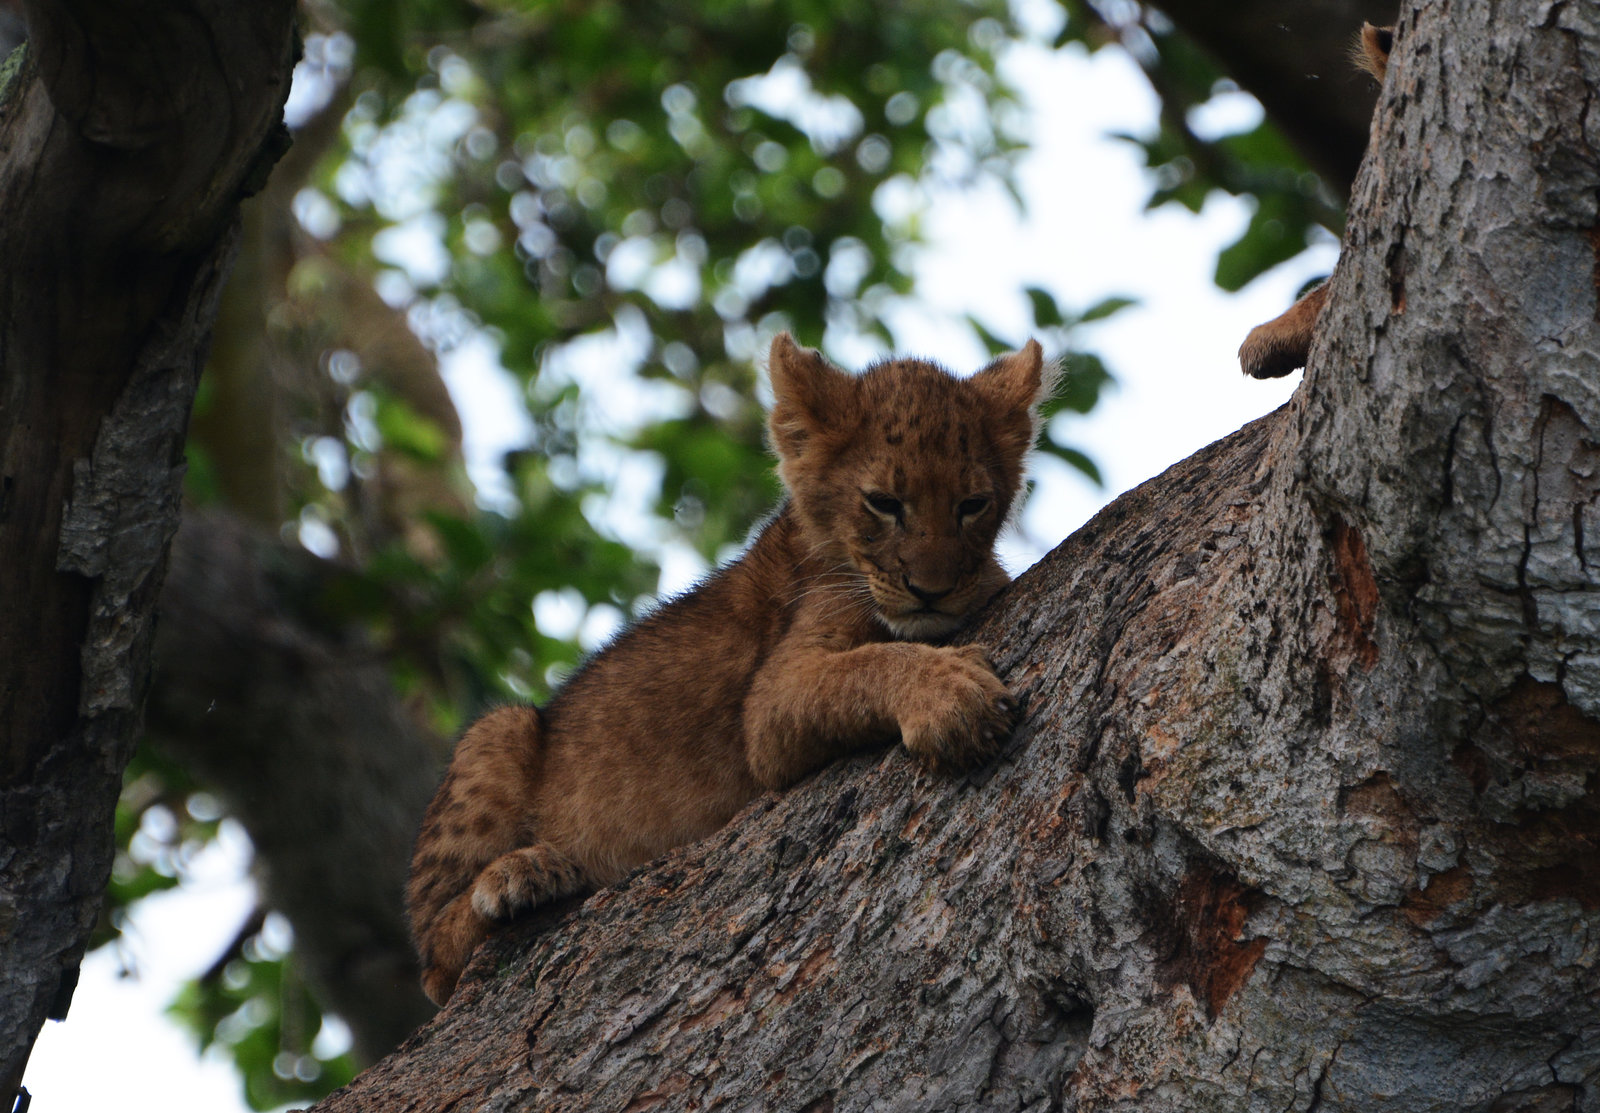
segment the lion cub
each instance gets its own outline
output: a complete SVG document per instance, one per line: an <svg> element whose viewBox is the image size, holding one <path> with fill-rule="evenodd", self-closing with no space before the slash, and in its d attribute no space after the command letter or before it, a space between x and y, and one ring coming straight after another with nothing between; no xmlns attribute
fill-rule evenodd
<svg viewBox="0 0 1600 1113"><path fill-rule="evenodd" d="M955 769L989 758L1014 724L1015 707L981 647L923 645L953 632L1009 580L992 553L995 537L1017 497L1053 373L1036 341L963 380L923 360L889 360L852 377L783 333L771 344L770 375L776 401L768 423L789 497L740 558L641 621L586 664L544 708L508 707L487 714L466 732L420 828L407 901L429 997L443 1004L475 948L495 925L545 902L609 884L669 849L713 833L762 790L785 788L843 754L896 739L935 770Z"/></svg>

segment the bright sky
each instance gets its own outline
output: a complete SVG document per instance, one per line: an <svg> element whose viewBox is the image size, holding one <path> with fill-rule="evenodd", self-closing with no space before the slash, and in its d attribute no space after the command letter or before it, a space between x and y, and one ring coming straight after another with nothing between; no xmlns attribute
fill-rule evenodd
<svg viewBox="0 0 1600 1113"><path fill-rule="evenodd" d="M1116 495L1283 402L1300 377L1261 384L1241 377L1234 352L1250 327L1286 309L1302 282L1330 270L1337 251L1331 243L1285 265L1236 296L1224 296L1210 283L1217 250L1242 231L1249 213L1240 202L1216 197L1198 218L1182 211L1142 212L1147 189L1134 147L1104 138L1109 132L1145 132L1154 121L1155 100L1131 61L1113 49L1094 56L1024 47L1015 49L1006 63L1031 102L1036 133L1021 179L1032 212L1024 225L999 195L967 194L944 199L933 216L919 291L940 311L977 314L1007 334L1019 334L1026 322L1022 285L1043 285L1067 307L1083 308L1111 294L1137 297L1141 304L1093 327L1078 342L1099 350L1119 382L1088 419L1075 419L1067 438L1098 462L1108 483L1102 491L1053 458L1040 461L1041 491L1004 555L1015 571L1031 563ZM123 1113L195 1109L224 1113L246 1109L231 1068L218 1059L197 1060L191 1040L161 1014L182 981L209 967L248 914L252 899L243 849L227 841L201 861L194 883L142 903L131 932L138 976L121 977L118 957L104 951L88 959L68 1021L46 1025L26 1075L35 1113L116 1109ZM477 361L466 361L451 377L474 449L491 459L520 436L514 392ZM917 350L959 370L973 370L985 360L969 337L930 320L909 317L895 321L897 335L922 337ZM1253 122L1253 101L1226 97L1197 125L1229 131ZM668 569L668 588L694 568Z"/></svg>

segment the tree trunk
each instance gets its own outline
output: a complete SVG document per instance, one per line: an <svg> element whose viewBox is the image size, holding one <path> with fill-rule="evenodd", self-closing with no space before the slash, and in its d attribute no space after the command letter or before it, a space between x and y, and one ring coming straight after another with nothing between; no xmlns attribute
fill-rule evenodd
<svg viewBox="0 0 1600 1113"><path fill-rule="evenodd" d="M920 772L900 750L839 764L786 795L761 798L725 830L594 896L559 926L532 920L485 945L450 1005L398 1052L318 1107L325 1110L996 1109L1600 1110L1600 588L1600 327L1595 94L1600 91L1600 7L1560 2L1540 5L1436 4L1406 12L1331 299L1305 383L1291 403L1120 499L1013 586L975 631L1029 707L1009 756L982 776L955 783Z"/></svg>
<svg viewBox="0 0 1600 1113"><path fill-rule="evenodd" d="M84 4L43 1L27 5L31 42L7 61L0 82L0 496L0 724L0 1096L15 1093L36 1033L47 1016L64 1017L83 949L110 870L114 803L137 732L148 675L152 610L177 517L183 436L217 294L231 255L238 202L278 153L264 142L277 126L293 63L292 3L236 5L208 0Z"/></svg>

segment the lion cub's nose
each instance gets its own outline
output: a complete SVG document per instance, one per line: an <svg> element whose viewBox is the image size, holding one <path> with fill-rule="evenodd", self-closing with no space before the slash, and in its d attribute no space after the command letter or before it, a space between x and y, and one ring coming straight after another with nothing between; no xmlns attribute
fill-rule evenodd
<svg viewBox="0 0 1600 1113"><path fill-rule="evenodd" d="M949 587L934 590L921 587L911 582L908 576L902 575L904 587L925 606L930 606L949 594L953 588Z"/></svg>

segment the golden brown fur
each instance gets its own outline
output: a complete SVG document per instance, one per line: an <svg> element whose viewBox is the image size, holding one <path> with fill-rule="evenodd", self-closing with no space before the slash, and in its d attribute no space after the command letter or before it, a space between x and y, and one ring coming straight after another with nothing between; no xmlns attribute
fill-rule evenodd
<svg viewBox="0 0 1600 1113"><path fill-rule="evenodd" d="M1289 310L1270 321L1255 327L1247 336L1239 351L1240 365L1245 374L1255 378L1281 377L1305 365L1321 311L1327 299L1327 282L1323 282L1304 294ZM1393 28L1379 28L1365 22L1351 49L1351 62L1381 83L1385 78L1393 42Z"/></svg>
<svg viewBox="0 0 1600 1113"><path fill-rule="evenodd" d="M539 904L605 885L675 846L709 835L764 789L783 789L846 752L899 738L916 757L938 769L959 768L990 756L1012 725L1015 707L980 647L934 647L918 641L951 633L1008 580L992 554L994 539L1021 487L1024 459L1035 438L1037 403L1050 386L1036 342L962 381L929 362L898 359L851 377L783 334L774 341L769 365L776 402L769 423L789 498L742 557L633 627L574 676L544 709L504 707L469 728L420 830L407 898L428 994L438 1003L447 999L472 952L496 924Z"/></svg>

